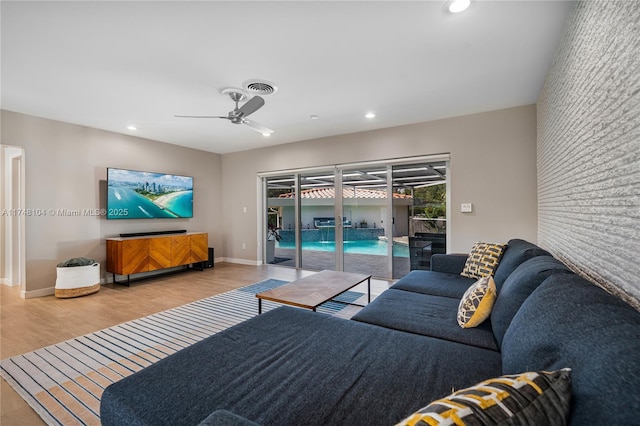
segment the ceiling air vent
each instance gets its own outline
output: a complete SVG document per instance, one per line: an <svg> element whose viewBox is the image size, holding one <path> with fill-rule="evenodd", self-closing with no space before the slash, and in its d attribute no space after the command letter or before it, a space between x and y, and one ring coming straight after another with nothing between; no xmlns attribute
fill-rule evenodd
<svg viewBox="0 0 640 426"><path fill-rule="evenodd" d="M251 95L269 95L275 93L278 89L274 83L264 80L253 79L255 80L248 80L243 83L243 86L246 92Z"/></svg>

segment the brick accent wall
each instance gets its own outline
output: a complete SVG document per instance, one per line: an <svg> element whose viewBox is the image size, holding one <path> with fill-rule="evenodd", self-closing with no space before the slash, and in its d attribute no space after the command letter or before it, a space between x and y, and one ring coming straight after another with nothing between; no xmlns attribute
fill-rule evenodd
<svg viewBox="0 0 640 426"><path fill-rule="evenodd" d="M568 20L552 66L537 104L538 242L574 270L640 309L640 1L602 1L577 1Z"/></svg>

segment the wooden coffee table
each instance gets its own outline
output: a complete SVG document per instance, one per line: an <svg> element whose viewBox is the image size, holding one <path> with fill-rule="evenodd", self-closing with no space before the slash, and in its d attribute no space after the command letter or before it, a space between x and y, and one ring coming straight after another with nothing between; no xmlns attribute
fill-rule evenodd
<svg viewBox="0 0 640 426"><path fill-rule="evenodd" d="M368 303L370 303L371 296L370 285L371 275L341 272L325 270L292 282L273 289L256 294L258 301L258 313L261 314L262 310L262 299L280 303L315 310L318 306L329 301L359 306L364 306L335 300L334 298L361 283L367 280L368 294Z"/></svg>

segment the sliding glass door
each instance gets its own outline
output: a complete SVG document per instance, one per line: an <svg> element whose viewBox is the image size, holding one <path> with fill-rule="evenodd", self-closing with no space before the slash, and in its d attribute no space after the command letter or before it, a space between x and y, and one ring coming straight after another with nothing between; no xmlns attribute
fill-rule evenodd
<svg viewBox="0 0 640 426"><path fill-rule="evenodd" d="M396 241L401 242L402 248L398 247L398 252L402 251L402 256L394 257L393 278L399 278L405 275L408 271L417 269L430 270L430 264L431 256L436 253L446 253L446 163L444 161L393 166L393 183L394 191L393 202L396 215Z"/></svg>
<svg viewBox="0 0 640 426"><path fill-rule="evenodd" d="M441 160L431 159L421 162L408 160L345 165L278 174L274 173L263 177L264 199L265 263L319 271L325 269L369 274L383 278L400 278L413 269L428 269L431 253L446 251L446 158Z"/></svg>
<svg viewBox="0 0 640 426"><path fill-rule="evenodd" d="M265 214L264 228L265 232L264 239L264 261L268 264L277 264L283 266L297 267L297 250L296 227L298 222L297 218L296 197L296 183L297 177L292 174L263 179L264 190L266 194L264 206Z"/></svg>
<svg viewBox="0 0 640 426"><path fill-rule="evenodd" d="M349 272L364 273L379 277L389 277L391 269L389 247L394 238L389 238L393 232L388 211L388 167L384 165L373 165L339 169L342 173L342 210L344 221L342 246L344 271Z"/></svg>
<svg viewBox="0 0 640 426"><path fill-rule="evenodd" d="M301 216L300 223L301 227L300 234L302 243L301 262L301 268L312 270L340 270L336 264L336 234L341 230L341 224L336 219L335 210L336 200L335 169L327 169L300 174L300 206Z"/></svg>

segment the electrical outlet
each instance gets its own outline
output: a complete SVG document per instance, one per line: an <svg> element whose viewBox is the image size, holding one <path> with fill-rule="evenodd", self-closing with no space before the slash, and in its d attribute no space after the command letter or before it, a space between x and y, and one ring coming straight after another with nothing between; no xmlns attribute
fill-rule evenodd
<svg viewBox="0 0 640 426"><path fill-rule="evenodd" d="M461 212L464 213L470 213L474 210L473 209L472 203L462 203L461 206Z"/></svg>
<svg viewBox="0 0 640 426"><path fill-rule="evenodd" d="M245 250L246 250L246 243L242 243L242 249Z"/></svg>
<svg viewBox="0 0 640 426"><path fill-rule="evenodd" d="M247 207L245 207L247 206L243 207L243 213L247 213Z"/></svg>

